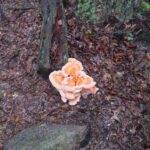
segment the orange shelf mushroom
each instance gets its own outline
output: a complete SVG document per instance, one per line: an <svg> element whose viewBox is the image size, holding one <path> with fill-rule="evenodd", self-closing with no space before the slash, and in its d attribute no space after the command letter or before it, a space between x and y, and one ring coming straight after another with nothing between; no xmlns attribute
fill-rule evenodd
<svg viewBox="0 0 150 150"><path fill-rule="evenodd" d="M49 79L53 86L57 89L60 94L62 101L66 103L68 100L69 105L76 105L80 100L81 96L85 97L85 98L90 94L95 94L98 90L99 89L95 86L96 84L96 82L89 76L83 71L83 67L82 63L74 58L69 58L68 61L68 63L62 67L62 70L52 72L49 76Z"/></svg>

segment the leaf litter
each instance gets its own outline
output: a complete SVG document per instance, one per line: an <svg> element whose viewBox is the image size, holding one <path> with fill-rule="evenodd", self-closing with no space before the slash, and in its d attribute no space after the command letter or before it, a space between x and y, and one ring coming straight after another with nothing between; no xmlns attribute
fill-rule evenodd
<svg viewBox="0 0 150 150"><path fill-rule="evenodd" d="M69 56L80 60L85 66L85 71L94 78L100 90L96 94L85 99L81 99L81 102L76 106L72 107L62 103L59 94L53 89L48 80L45 80L37 74L36 70L40 41L41 18L39 4L37 0L29 1L7 0L1 2L4 14L1 19L0 30L0 117L0 148L2 149L4 143L10 138L20 131L28 127L45 122L47 123L66 124L87 124L90 128L90 140L87 146L82 149L89 150L107 149L110 150L131 149L148 150L150 147L150 109L149 63L149 44L137 40L129 41L127 36L129 32L136 36L141 32L141 29L146 29L150 27L146 22L134 20L126 22L120 30L116 29L115 25L108 21L104 27L95 25L91 28L90 23L84 24L75 15L75 10L74 6L67 8L66 12L68 27L68 34ZM13 5L12 9L8 8Z"/></svg>

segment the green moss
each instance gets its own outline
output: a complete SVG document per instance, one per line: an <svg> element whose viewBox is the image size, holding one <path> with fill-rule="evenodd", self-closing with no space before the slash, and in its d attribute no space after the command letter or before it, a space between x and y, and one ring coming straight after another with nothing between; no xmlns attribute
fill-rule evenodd
<svg viewBox="0 0 150 150"><path fill-rule="evenodd" d="M64 43L64 52L65 50L64 55L64 62L65 64L68 60L68 47L67 43Z"/></svg>
<svg viewBox="0 0 150 150"><path fill-rule="evenodd" d="M143 11L150 11L150 3L143 1L142 0L141 7Z"/></svg>

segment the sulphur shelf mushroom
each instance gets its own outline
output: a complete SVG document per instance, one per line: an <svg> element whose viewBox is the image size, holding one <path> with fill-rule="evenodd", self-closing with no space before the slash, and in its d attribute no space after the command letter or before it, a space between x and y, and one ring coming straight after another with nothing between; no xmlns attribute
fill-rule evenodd
<svg viewBox="0 0 150 150"><path fill-rule="evenodd" d="M53 86L57 89L60 94L62 100L65 104L68 100L69 105L76 105L80 100L81 96L85 97L85 98L90 94L95 94L98 90L99 89L95 86L96 84L96 83L93 79L93 78L89 76L83 71L83 67L82 63L74 58L69 58L67 63L63 66L61 70L52 72L49 76L49 79Z"/></svg>

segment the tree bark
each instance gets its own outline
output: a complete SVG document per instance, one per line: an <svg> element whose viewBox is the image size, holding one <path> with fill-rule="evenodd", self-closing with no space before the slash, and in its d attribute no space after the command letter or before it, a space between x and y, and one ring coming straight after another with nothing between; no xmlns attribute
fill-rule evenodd
<svg viewBox="0 0 150 150"><path fill-rule="evenodd" d="M120 20L122 21L132 18L134 13L134 10L139 7L141 0L93 0L96 5L97 11L97 20L101 22L105 21L109 16L114 16Z"/></svg>
<svg viewBox="0 0 150 150"><path fill-rule="evenodd" d="M40 41L41 39L39 56L38 65L38 72L44 76L47 76L50 72L51 71L55 69L59 69L67 60L68 56L67 45L67 41L66 37L67 33L67 28L65 20L64 8L63 5L62 0L41 0L41 9L43 21L42 20L41 34Z"/></svg>

